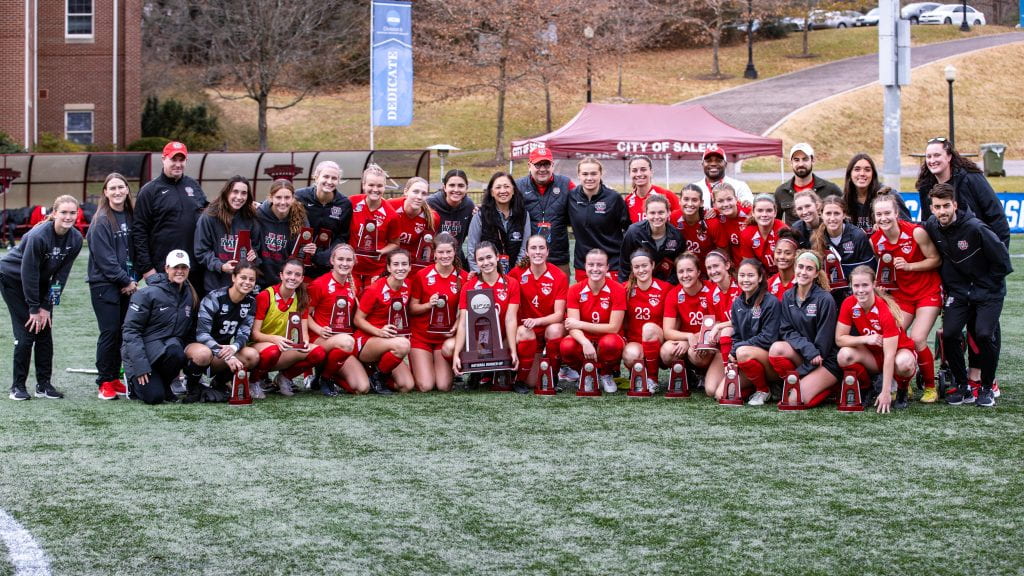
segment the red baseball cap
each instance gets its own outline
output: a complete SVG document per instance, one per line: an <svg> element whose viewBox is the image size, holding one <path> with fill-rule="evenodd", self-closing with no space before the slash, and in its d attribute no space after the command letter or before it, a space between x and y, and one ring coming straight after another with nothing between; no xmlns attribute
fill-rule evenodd
<svg viewBox="0 0 1024 576"><path fill-rule="evenodd" d="M724 159L726 158L726 152L724 148L720 146L715 146L717 147L707 149L703 154L702 159L706 159L710 156L716 155Z"/></svg>
<svg viewBox="0 0 1024 576"><path fill-rule="evenodd" d="M553 156L549 148L543 147L545 148L537 148L531 151L529 157L529 164L535 164L542 161L553 162Z"/></svg>
<svg viewBox="0 0 1024 576"><path fill-rule="evenodd" d="M162 156L165 158L180 154L187 158L188 152L185 144L177 141L172 141L164 146Z"/></svg>

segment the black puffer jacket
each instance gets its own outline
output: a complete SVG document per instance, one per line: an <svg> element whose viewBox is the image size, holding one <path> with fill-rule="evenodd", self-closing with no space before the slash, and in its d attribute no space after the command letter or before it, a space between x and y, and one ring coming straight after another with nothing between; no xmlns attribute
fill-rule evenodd
<svg viewBox="0 0 1024 576"><path fill-rule="evenodd" d="M121 351L125 374L129 378L152 372L152 362L162 355L169 343L176 342L184 346L194 333L195 306L192 287L186 282L182 287L170 282L165 274L159 273L147 279L147 286L132 296L123 327L123 342Z"/></svg>

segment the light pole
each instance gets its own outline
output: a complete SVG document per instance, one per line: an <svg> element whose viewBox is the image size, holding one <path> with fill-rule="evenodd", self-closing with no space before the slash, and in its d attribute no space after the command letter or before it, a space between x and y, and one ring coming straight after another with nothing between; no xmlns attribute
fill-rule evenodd
<svg viewBox="0 0 1024 576"><path fill-rule="evenodd" d="M949 117L948 124L948 137L951 147L955 144L954 102L953 85L956 79L956 68L951 65L947 65L945 69L945 78L948 84L948 113Z"/></svg>
<svg viewBox="0 0 1024 576"><path fill-rule="evenodd" d="M443 179L445 173L445 162L450 152L460 150L460 148L446 144L436 144L427 148L427 150L431 150L436 152L440 160L440 173Z"/></svg>
<svg viewBox="0 0 1024 576"><path fill-rule="evenodd" d="M758 75L753 60L753 23L752 0L748 0L747 45L748 43L748 60L744 74L744 78L749 79L757 79Z"/></svg>
<svg viewBox="0 0 1024 576"><path fill-rule="evenodd" d="M962 22L960 28L961 32L966 32L970 31L970 27L967 21L967 14L968 16L967 7L967 0L962 0L962 11L963 9L962 18Z"/></svg>
<svg viewBox="0 0 1024 576"><path fill-rule="evenodd" d="M584 34L587 44L587 77L586 100L587 104L592 102L592 66L591 62L592 40L594 36L594 29L589 25L584 28Z"/></svg>

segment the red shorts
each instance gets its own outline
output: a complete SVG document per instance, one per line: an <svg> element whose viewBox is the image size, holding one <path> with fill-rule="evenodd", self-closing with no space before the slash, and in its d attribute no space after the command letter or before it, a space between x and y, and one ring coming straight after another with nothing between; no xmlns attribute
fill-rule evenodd
<svg viewBox="0 0 1024 576"><path fill-rule="evenodd" d="M427 334L421 334L418 332L414 332L410 339L411 348L424 350L432 352L436 350L440 350L447 337L443 335Z"/></svg>
<svg viewBox="0 0 1024 576"><path fill-rule="evenodd" d="M879 369L881 371L884 361L884 354L881 348L868 347L868 350L872 355L875 361L876 365ZM908 350L913 353L916 361L917 356L917 352L915 348L898 348L897 353L901 350Z"/></svg>
<svg viewBox="0 0 1024 576"><path fill-rule="evenodd" d="M942 307L941 291L936 291L924 295L908 294L903 291L898 290L890 293L894 300L902 311L911 315L916 314L917 309L925 307Z"/></svg>

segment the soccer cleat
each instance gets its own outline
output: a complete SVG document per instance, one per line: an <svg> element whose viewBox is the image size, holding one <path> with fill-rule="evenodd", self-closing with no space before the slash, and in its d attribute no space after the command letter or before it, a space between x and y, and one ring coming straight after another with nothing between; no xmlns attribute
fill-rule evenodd
<svg viewBox="0 0 1024 576"><path fill-rule="evenodd" d="M892 406L894 410L904 410L908 408L909 404L909 400L910 392L909 388L907 389L902 389L897 391L896 395L895 400Z"/></svg>
<svg viewBox="0 0 1024 576"><path fill-rule="evenodd" d="M374 370L369 379L370 381L370 387L373 393L380 395L393 395L394 391L386 385L387 374L383 373L378 370Z"/></svg>
<svg viewBox="0 0 1024 576"><path fill-rule="evenodd" d="M976 406L985 408L994 407L995 405L994 391L990 388L981 388L975 401Z"/></svg>
<svg viewBox="0 0 1024 576"><path fill-rule="evenodd" d="M579 380L580 376L579 372L566 365L563 365L560 370L558 376L558 380L570 381L574 382Z"/></svg>
<svg viewBox="0 0 1024 576"><path fill-rule="evenodd" d="M770 396L769 392L758 391L751 395L747 403L748 406L763 406Z"/></svg>
<svg viewBox="0 0 1024 576"><path fill-rule="evenodd" d="M973 404L976 401L972 390L966 385L957 387L953 392L947 394L946 400L948 404L953 405Z"/></svg>
<svg viewBox="0 0 1024 576"><path fill-rule="evenodd" d="M187 393L187 385L184 376L179 376L171 382L170 387L171 391L174 395L179 396L183 395Z"/></svg>
<svg viewBox="0 0 1024 576"><path fill-rule="evenodd" d="M600 375L599 380L601 385L604 392L609 394L613 394L617 392L618 388L613 376L610 374Z"/></svg>
<svg viewBox="0 0 1024 576"><path fill-rule="evenodd" d="M513 385L513 389L515 393L522 394L528 394L532 392L532 390L525 382L517 380Z"/></svg>
<svg viewBox="0 0 1024 576"><path fill-rule="evenodd" d="M995 398L999 398L1001 395L997 379L994 379L993 382L991 390L992 390L993 396Z"/></svg>
<svg viewBox="0 0 1024 576"><path fill-rule="evenodd" d="M97 396L101 400L115 400L119 397L115 390L112 382L104 382L99 386Z"/></svg>
<svg viewBox="0 0 1024 576"><path fill-rule="evenodd" d="M257 399L262 400L266 399L266 395L263 384L265 383L265 378L260 380L254 380L250 382L250 394L253 399Z"/></svg>
<svg viewBox="0 0 1024 576"><path fill-rule="evenodd" d="M336 387L332 381L328 378L321 376L319 379L319 389L322 395L326 397L335 397L339 394Z"/></svg>
<svg viewBox="0 0 1024 576"><path fill-rule="evenodd" d="M319 376L315 374L307 374L303 379L303 385L305 390L311 390L315 388L320 388Z"/></svg>
<svg viewBox="0 0 1024 576"><path fill-rule="evenodd" d="M36 398L56 399L63 399L64 395L51 386L53 385L46 383L48 384L37 385L35 395Z"/></svg>
<svg viewBox="0 0 1024 576"><path fill-rule="evenodd" d="M657 381L651 378L647 378L647 387L648 391L652 394L657 393L658 385Z"/></svg>
<svg viewBox="0 0 1024 576"><path fill-rule="evenodd" d="M278 388L278 391L281 395L289 397L294 396L294 392L292 380L284 375L285 374L279 372L275 378L274 382Z"/></svg>
<svg viewBox="0 0 1024 576"><path fill-rule="evenodd" d="M928 404L937 402L939 395L936 387L932 387L930 388L925 388L921 398L919 402Z"/></svg>
<svg viewBox="0 0 1024 576"><path fill-rule="evenodd" d="M27 391L24 387L13 387L9 395L9 399L17 401L28 400L31 398Z"/></svg>
<svg viewBox="0 0 1024 576"><path fill-rule="evenodd" d="M128 392L127 388L123 382L119 379L117 379L109 382L114 393L119 396L127 396Z"/></svg>

